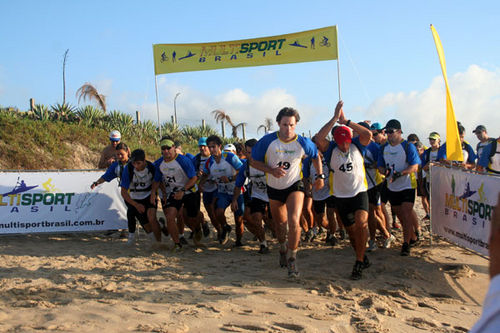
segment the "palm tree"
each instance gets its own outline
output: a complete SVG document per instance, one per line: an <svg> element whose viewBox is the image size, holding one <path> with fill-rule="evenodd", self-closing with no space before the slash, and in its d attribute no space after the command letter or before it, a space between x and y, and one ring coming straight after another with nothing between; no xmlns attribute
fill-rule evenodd
<svg viewBox="0 0 500 333"><path fill-rule="evenodd" d="M272 130L273 122L271 118L266 117L264 120L264 124L260 125L257 129L257 133L261 127L265 132L266 134Z"/></svg>
<svg viewBox="0 0 500 333"><path fill-rule="evenodd" d="M106 112L106 103L105 96L98 93L97 89L91 84L89 83L85 83L77 90L76 95L78 98L78 102L79 104L82 97L84 102L87 98L90 100L95 100L100 107L101 107L104 112Z"/></svg>

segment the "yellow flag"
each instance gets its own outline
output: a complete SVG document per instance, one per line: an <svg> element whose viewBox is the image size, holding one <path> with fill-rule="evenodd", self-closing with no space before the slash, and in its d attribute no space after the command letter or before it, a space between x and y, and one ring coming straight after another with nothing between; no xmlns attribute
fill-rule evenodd
<svg viewBox="0 0 500 333"><path fill-rule="evenodd" d="M153 49L155 69L155 75L159 74L190 71L197 71L226 68L256 66L327 60L333 60L338 58L337 32L336 26L283 35L253 39L219 42L191 44L154 44Z"/></svg>
<svg viewBox="0 0 500 333"><path fill-rule="evenodd" d="M446 111L447 109L446 118L446 152L447 160L459 161L463 161L463 155L461 142L459 136L456 118L454 111L447 77L446 66L443 48L438 34L434 27L431 25L431 29L436 46L444 78L446 90Z"/></svg>

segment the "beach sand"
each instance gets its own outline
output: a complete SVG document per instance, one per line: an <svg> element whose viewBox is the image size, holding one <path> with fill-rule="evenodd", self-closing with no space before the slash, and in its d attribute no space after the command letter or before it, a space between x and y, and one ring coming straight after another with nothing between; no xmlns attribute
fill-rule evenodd
<svg viewBox="0 0 500 333"><path fill-rule="evenodd" d="M186 247L178 254L165 249L153 251L143 231L136 246L129 247L117 234L107 237L100 233L14 235L0 237L0 332L287 332L466 332L479 317L489 281L487 260L436 238L431 247L428 232L424 232L425 240L407 257L399 256L402 233L396 230L397 243L391 248L368 253L372 266L364 271L362 280L354 281L349 279L354 261L354 253L346 239L335 247L326 246L321 240L325 235L311 243L302 244L298 256L299 279L288 280L286 270L278 266L278 243L271 241L271 254L257 255L258 244L247 231L244 238L245 246L233 250L231 242L223 246L219 245L213 234L204 240L205 248Z"/></svg>

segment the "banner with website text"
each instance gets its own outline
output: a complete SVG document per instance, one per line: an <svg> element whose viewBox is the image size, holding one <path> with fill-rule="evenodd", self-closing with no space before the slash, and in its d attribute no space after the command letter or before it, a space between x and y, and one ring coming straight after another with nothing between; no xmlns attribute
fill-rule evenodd
<svg viewBox="0 0 500 333"><path fill-rule="evenodd" d="M478 174L436 165L431 165L431 217L433 233L439 235L460 246L468 248L484 255L488 256L488 245L492 215L494 208L497 204L497 200L500 189L500 177L483 174Z"/></svg>
<svg viewBox="0 0 500 333"><path fill-rule="evenodd" d="M72 171L66 172L49 171L45 172L0 172L0 234L23 233L60 232L108 230L127 228L126 207L123 200L116 180L109 183L103 183L91 191L90 185L102 175L103 171Z"/></svg>
<svg viewBox="0 0 500 333"><path fill-rule="evenodd" d="M327 60L334 60L338 58L337 32L336 25L324 28L276 36L232 41L190 44L154 44L153 48L155 71L156 75L168 73L207 70L227 68L269 65Z"/></svg>

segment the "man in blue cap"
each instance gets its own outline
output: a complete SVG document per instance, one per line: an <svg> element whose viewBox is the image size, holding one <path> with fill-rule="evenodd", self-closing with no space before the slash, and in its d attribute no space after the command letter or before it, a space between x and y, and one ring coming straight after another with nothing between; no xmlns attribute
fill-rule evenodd
<svg viewBox="0 0 500 333"><path fill-rule="evenodd" d="M199 191L203 193L203 203L212 224L215 228L216 223L215 216L215 210L214 206L217 187L216 183L209 179L203 185L199 187ZM195 157L194 155L193 161L198 178L199 179L203 173L203 169L207 161L211 155L207 145L207 137L201 137L198 141L199 152ZM202 225L203 231L204 236L206 237L210 234L210 230L208 224L203 221Z"/></svg>

